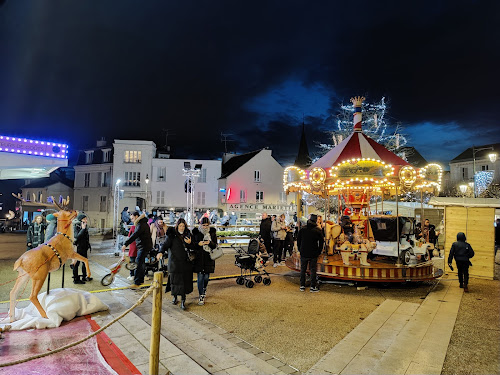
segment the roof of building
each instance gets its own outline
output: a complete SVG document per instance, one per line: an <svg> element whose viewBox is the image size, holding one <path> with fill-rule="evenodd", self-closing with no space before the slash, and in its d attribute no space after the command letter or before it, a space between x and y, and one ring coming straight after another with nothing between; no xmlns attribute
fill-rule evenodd
<svg viewBox="0 0 500 375"><path fill-rule="evenodd" d="M227 162L222 164L222 174L220 178L225 178L234 172L238 169L245 164L255 156L263 150L261 149L255 151L240 155L234 156L227 161Z"/></svg>
<svg viewBox="0 0 500 375"><path fill-rule="evenodd" d="M303 123L301 136L299 145L299 149L297 157L294 164L296 166L303 169L311 165L312 164L312 160L309 153L306 139L305 130L305 124Z"/></svg>
<svg viewBox="0 0 500 375"><path fill-rule="evenodd" d="M78 157L76 165L86 165L99 164L103 164L103 154L104 156L103 150L113 150L113 147L109 145L105 146L85 149L79 151ZM92 163L86 163L86 152L91 151L94 153ZM104 163L113 163L113 152L111 152L109 156L109 160Z"/></svg>
<svg viewBox="0 0 500 375"><path fill-rule="evenodd" d="M468 148L456 157L450 161L450 163L457 162L468 161L473 160L473 147L476 150L480 150L475 152L475 156L476 160L479 159L487 159L489 154L493 152L500 153L500 143L494 143L496 144L491 144L476 146Z"/></svg>
<svg viewBox="0 0 500 375"><path fill-rule="evenodd" d="M420 168L425 167L428 163L426 159L413 147L406 146L404 147L400 147L397 151L398 155L402 155L404 152L404 156L408 163L415 167Z"/></svg>

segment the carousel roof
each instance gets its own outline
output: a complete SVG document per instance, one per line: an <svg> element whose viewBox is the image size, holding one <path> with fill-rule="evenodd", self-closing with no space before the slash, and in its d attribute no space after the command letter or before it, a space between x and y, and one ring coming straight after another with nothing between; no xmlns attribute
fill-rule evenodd
<svg viewBox="0 0 500 375"><path fill-rule="evenodd" d="M407 162L378 143L360 131L354 131L352 134L314 163L310 168L319 167L324 169L329 168L345 160L352 159L370 158L380 160L388 164L403 166L408 164Z"/></svg>

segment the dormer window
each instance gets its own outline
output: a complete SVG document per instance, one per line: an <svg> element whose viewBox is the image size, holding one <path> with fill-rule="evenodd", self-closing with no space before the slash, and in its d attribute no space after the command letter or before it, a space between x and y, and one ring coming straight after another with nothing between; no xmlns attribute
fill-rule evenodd
<svg viewBox="0 0 500 375"><path fill-rule="evenodd" d="M87 164L91 164L93 163L93 159L94 151L85 151L86 156L85 163Z"/></svg>
<svg viewBox="0 0 500 375"><path fill-rule="evenodd" d="M103 155L103 159L102 161L103 163L107 163L110 162L111 156L111 149L103 149L102 151Z"/></svg>

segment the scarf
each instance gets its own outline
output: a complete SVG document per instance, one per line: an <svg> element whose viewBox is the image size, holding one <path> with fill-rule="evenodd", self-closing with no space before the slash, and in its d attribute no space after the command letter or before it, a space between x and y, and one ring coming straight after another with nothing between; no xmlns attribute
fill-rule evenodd
<svg viewBox="0 0 500 375"><path fill-rule="evenodd" d="M158 223L158 222L153 223L155 224L157 231L157 237L161 237L165 236L165 234L164 225L160 226Z"/></svg>
<svg viewBox="0 0 500 375"><path fill-rule="evenodd" d="M203 227L201 224L199 227L199 231L204 235L203 240L204 241L211 241L210 233L210 227ZM211 252L211 248L207 245L203 245L204 252L205 251L210 253Z"/></svg>

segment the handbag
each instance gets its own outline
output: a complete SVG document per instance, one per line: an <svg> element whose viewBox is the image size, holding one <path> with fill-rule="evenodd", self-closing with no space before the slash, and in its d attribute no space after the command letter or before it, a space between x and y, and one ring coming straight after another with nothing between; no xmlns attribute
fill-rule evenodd
<svg viewBox="0 0 500 375"><path fill-rule="evenodd" d="M210 258L213 260L215 260L223 256L223 250L221 247L217 246L215 249L211 249L210 252Z"/></svg>

